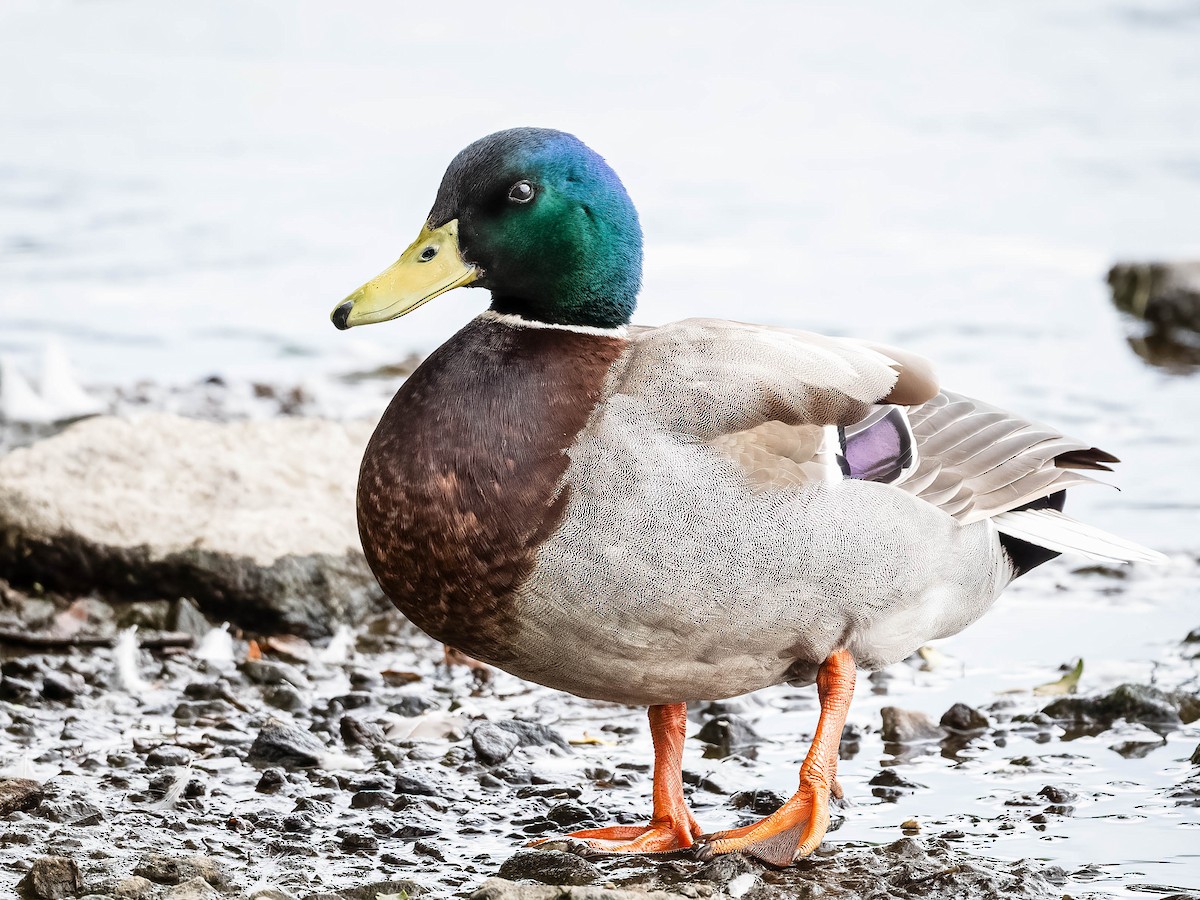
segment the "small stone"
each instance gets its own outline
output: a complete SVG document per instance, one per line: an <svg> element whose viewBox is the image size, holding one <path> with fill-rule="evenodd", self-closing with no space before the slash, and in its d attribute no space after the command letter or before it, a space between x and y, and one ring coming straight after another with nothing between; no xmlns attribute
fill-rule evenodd
<svg viewBox="0 0 1200 900"><path fill-rule="evenodd" d="M21 883L22 887L27 895L40 900L59 900L79 894L83 888L83 880L79 868L73 860L59 856L45 856L35 860Z"/></svg>
<svg viewBox="0 0 1200 900"><path fill-rule="evenodd" d="M223 889L228 886L228 880L216 862L208 857L173 858L160 853L146 853L134 868L133 874L159 884L177 885L198 878L215 887Z"/></svg>
<svg viewBox="0 0 1200 900"><path fill-rule="evenodd" d="M188 765L192 759L192 752L176 745L162 744L150 751L145 760L146 765L151 768L159 768Z"/></svg>
<svg viewBox="0 0 1200 900"><path fill-rule="evenodd" d="M247 660L240 664L239 668L251 681L263 685L273 685L288 684L299 689L307 689L311 686L308 678L296 667L290 664L279 661L262 659Z"/></svg>
<svg viewBox="0 0 1200 900"><path fill-rule="evenodd" d="M375 723L369 722L346 715L341 718L339 725L340 733L344 743L348 746L364 746L370 748L386 745L387 741L382 727Z"/></svg>
<svg viewBox="0 0 1200 900"><path fill-rule="evenodd" d="M369 809L389 806L396 799L390 793L382 791L367 790L357 792L352 796L350 806L354 809Z"/></svg>
<svg viewBox="0 0 1200 900"><path fill-rule="evenodd" d="M421 778L407 774L401 773L396 775L394 782L394 789L397 794L421 796L439 796L438 790Z"/></svg>
<svg viewBox="0 0 1200 900"><path fill-rule="evenodd" d="M34 703L40 692L39 686L33 682L20 678L5 676L0 682L0 700L8 701L21 705L30 705Z"/></svg>
<svg viewBox="0 0 1200 900"><path fill-rule="evenodd" d="M313 735L298 728L275 719L271 719L262 728L249 750L249 758L254 762L277 763L286 767L310 767L318 765L326 749Z"/></svg>
<svg viewBox="0 0 1200 900"><path fill-rule="evenodd" d="M297 711L305 707L305 701L296 689L289 685L282 684L265 687L262 692L264 701L275 708L289 712Z"/></svg>
<svg viewBox="0 0 1200 900"><path fill-rule="evenodd" d="M42 787L38 782L31 779L14 778L0 780L0 817L6 816L16 811L25 811L35 808L42 802L44 795Z"/></svg>
<svg viewBox="0 0 1200 900"><path fill-rule="evenodd" d="M42 684L42 696L49 701L71 704L86 688L81 677L77 675L57 672L49 672L44 676Z"/></svg>
<svg viewBox="0 0 1200 900"><path fill-rule="evenodd" d="M478 758L485 764L494 765L501 763L509 757L519 744L519 739L516 734L501 728L496 723L486 722L474 728L471 734L472 745Z"/></svg>
<svg viewBox="0 0 1200 900"><path fill-rule="evenodd" d="M761 816L767 816L778 810L784 804L785 799L773 791L762 789L742 791L733 794L729 799L730 805L737 809L744 809Z"/></svg>
<svg viewBox="0 0 1200 900"><path fill-rule="evenodd" d="M212 887L205 879L197 876L177 884L165 893L165 900L212 900L219 897L219 892Z"/></svg>
<svg viewBox="0 0 1200 900"><path fill-rule="evenodd" d="M433 699L420 695L407 695L400 698L388 708L389 712L405 718L412 718L437 707L437 703Z"/></svg>
<svg viewBox="0 0 1200 900"><path fill-rule="evenodd" d="M374 835L366 832L353 832L343 835L340 845L342 849L349 852L362 851L373 851L378 849L378 840Z"/></svg>
<svg viewBox="0 0 1200 900"><path fill-rule="evenodd" d="M762 739L747 721L736 715L724 715L708 720L695 736L703 742L712 745L717 757L725 757L741 750L755 746Z"/></svg>
<svg viewBox="0 0 1200 900"><path fill-rule="evenodd" d="M255 790L260 793L269 794L277 793L283 787L287 784L287 779L283 770L276 767L265 769L256 786Z"/></svg>
<svg viewBox="0 0 1200 900"><path fill-rule="evenodd" d="M546 813L546 817L558 825L565 828L593 820L593 814L589 809L576 801L568 800L555 805Z"/></svg>
<svg viewBox="0 0 1200 900"><path fill-rule="evenodd" d="M109 891L115 900L147 900L152 894L154 890L154 884L144 877L133 875L115 884Z"/></svg>
<svg viewBox="0 0 1200 900"><path fill-rule="evenodd" d="M728 854L718 856L695 872L694 878L699 881L706 881L724 885L748 874L756 875L762 871L760 866L741 854Z"/></svg>
<svg viewBox="0 0 1200 900"><path fill-rule="evenodd" d="M1131 723L1180 724L1181 720L1177 702L1169 695L1155 688L1142 685L1122 684L1105 694L1092 697L1067 697L1056 700L1041 711L1052 719L1079 722L1092 722L1106 725L1122 718Z"/></svg>
<svg viewBox="0 0 1200 900"><path fill-rule="evenodd" d="M378 896L390 897L396 895L406 895L410 897L416 897L429 893L426 888L412 881L398 879L379 881L340 891L341 900L377 900Z"/></svg>
<svg viewBox="0 0 1200 900"><path fill-rule="evenodd" d="M881 709L883 725L882 730L882 737L885 742L896 743L909 743L937 739L943 736L943 730L933 723L926 714L918 711L905 710L894 706L888 706Z"/></svg>
<svg viewBox="0 0 1200 900"><path fill-rule="evenodd" d="M1046 785L1042 790L1038 792L1039 796L1044 798L1053 804L1069 804L1073 802L1077 799L1077 795L1073 792L1069 790L1051 785Z"/></svg>
<svg viewBox="0 0 1200 900"><path fill-rule="evenodd" d="M941 716L940 723L942 727L956 731L964 732L982 730L988 727L988 719L979 711L963 703L955 703Z"/></svg>
<svg viewBox="0 0 1200 900"><path fill-rule="evenodd" d="M600 871L590 863L575 854L550 850L521 850L502 864L498 873L501 878L512 880L529 880L552 885L584 885L594 883L600 876Z"/></svg>

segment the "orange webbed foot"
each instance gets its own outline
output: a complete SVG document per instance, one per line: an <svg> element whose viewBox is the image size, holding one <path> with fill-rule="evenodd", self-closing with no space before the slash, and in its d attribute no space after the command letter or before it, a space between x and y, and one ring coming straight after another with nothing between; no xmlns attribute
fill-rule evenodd
<svg viewBox="0 0 1200 900"><path fill-rule="evenodd" d="M707 861L718 855L741 852L755 857L769 864L784 867L810 854L820 845L829 825L829 800L833 787L822 778L802 779L801 786L795 795L774 813L759 821L750 825L702 836L696 851L697 858Z"/></svg>

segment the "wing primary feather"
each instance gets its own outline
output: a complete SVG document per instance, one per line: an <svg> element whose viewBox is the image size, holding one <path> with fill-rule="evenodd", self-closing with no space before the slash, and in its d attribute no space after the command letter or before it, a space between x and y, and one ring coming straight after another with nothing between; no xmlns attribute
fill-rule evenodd
<svg viewBox="0 0 1200 900"><path fill-rule="evenodd" d="M1167 561L1167 557L1158 552L1068 517L1053 509L1005 511L991 519L998 530L1015 538L1060 552L1071 553L1106 562L1140 562L1160 564Z"/></svg>

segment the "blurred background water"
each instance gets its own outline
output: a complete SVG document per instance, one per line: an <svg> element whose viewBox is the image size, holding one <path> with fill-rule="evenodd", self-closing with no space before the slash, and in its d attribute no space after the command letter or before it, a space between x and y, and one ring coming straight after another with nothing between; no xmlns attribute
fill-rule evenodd
<svg viewBox="0 0 1200 900"><path fill-rule="evenodd" d="M608 157L640 208L648 246L640 322L709 314L891 341L934 358L946 385L1054 423L1123 457L1122 491L1074 491L1070 505L1097 523L1168 551L1200 546L1200 380L1153 369L1131 352L1103 278L1115 259L1200 257L1200 2L1186 2L838 3L608 3L585 8L558 3L276 3L224 0L185 5L136 0L4 0L0 20L0 354L32 370L49 340L60 340L87 385L184 384L209 376L348 390L337 376L431 350L486 303L483 291L457 291L398 323L338 334L327 319L339 299L393 260L419 230L447 161L466 143L498 128L532 124L570 130ZM1026 680L1075 652L1098 658L1102 680L1145 671L1194 624L1186 589L1121 605L1085 597L1037 617L1054 592L1049 583L1003 602L992 618L949 646L972 661L969 689L984 697L1005 677ZM1138 839L1126 827L1074 845L1065 858L1084 860L1128 840L1130 859L1170 856L1168 879L1194 864L1175 813Z"/></svg>
<svg viewBox="0 0 1200 900"><path fill-rule="evenodd" d="M639 320L653 324L692 314L734 317L883 339L931 355L948 385L1070 427L1125 458L1125 497L1097 491L1084 500L1143 540L1173 546L1200 527L1200 485L1181 476L1194 463L1200 383L1151 371L1128 351L1101 278L1114 258L1200 255L1200 3L888 3L608 4L583 14L555 3L506 5L465 0L449 5L217 2L184 6L136 0L6 0L0 14L0 351L31 364L49 335L61 337L84 383L177 382L211 375L307 382L434 347L485 303L482 291L460 291L398 324L339 335L326 319L335 302L398 255L422 224L445 164L466 142L498 128L531 123L573 131L609 158L639 205L647 237L647 270Z"/></svg>

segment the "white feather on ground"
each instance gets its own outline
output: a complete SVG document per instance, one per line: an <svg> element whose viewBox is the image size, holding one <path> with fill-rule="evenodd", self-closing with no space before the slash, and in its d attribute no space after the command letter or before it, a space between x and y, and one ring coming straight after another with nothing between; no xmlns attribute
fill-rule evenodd
<svg viewBox="0 0 1200 900"><path fill-rule="evenodd" d="M140 676L139 661L140 648L137 638L137 625L125 629L121 632L114 649L114 660L117 670L119 682L124 690L131 694L140 694L150 689L151 685Z"/></svg>
<svg viewBox="0 0 1200 900"><path fill-rule="evenodd" d="M224 623L220 626L212 628L203 637L195 653L197 659L209 661L232 661L234 657L233 637L229 634L229 623Z"/></svg>

